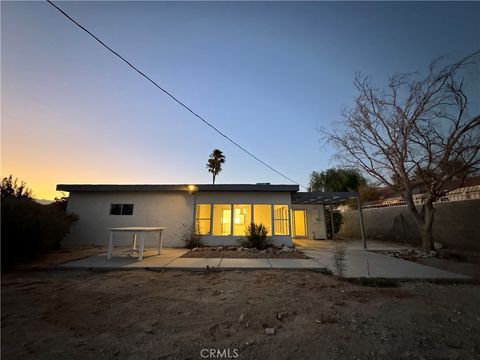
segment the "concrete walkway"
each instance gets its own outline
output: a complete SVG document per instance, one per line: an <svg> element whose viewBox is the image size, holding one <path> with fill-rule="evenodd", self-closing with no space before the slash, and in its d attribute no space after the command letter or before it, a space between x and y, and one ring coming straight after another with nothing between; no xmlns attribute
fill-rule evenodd
<svg viewBox="0 0 480 360"><path fill-rule="evenodd" d="M189 250L176 248L164 248L160 256L153 255L153 251L146 251L143 261L139 263L138 258L129 256L126 252L121 250L116 252L111 260L107 260L106 253L66 263L60 266L60 268L71 269L92 269L115 270L138 269L175 269L204 270L207 268L230 269L242 269L246 270L263 269L313 269L321 271L325 270L325 266L318 262L311 259L276 259L258 258L250 259L228 258L180 258Z"/></svg>
<svg viewBox="0 0 480 360"><path fill-rule="evenodd" d="M472 279L467 276L423 265L418 263L397 258L369 251L363 250L363 244L359 241L341 241L340 243L346 248L345 255L346 253L345 262L346 269L344 276L348 278L373 277L380 277L394 279L463 280ZM336 271L333 259L335 243L332 241L316 240L302 240L300 241L295 241L296 246L301 249L304 253L318 263L326 267L335 273ZM405 247L390 243L368 241L368 248L373 250L398 249Z"/></svg>

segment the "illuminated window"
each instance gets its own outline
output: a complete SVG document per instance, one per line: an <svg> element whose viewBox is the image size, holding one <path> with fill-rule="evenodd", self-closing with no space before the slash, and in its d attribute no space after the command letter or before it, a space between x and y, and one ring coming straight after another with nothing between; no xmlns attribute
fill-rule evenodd
<svg viewBox="0 0 480 360"><path fill-rule="evenodd" d="M272 236L272 222L271 205L265 204L255 204L254 207L254 223L258 225L258 224L262 224L266 227L268 228L268 236Z"/></svg>
<svg viewBox="0 0 480 360"><path fill-rule="evenodd" d="M289 220L289 216L288 205L274 205L274 221L275 235L289 235L289 226L288 222Z"/></svg>
<svg viewBox="0 0 480 360"><path fill-rule="evenodd" d="M251 222L251 205L248 204L244 205L235 204L233 207L233 235L244 235L247 228Z"/></svg>
<svg viewBox="0 0 480 360"><path fill-rule="evenodd" d="M213 204L213 235L227 236L232 234L232 206L229 204Z"/></svg>
<svg viewBox="0 0 480 360"><path fill-rule="evenodd" d="M201 235L210 235L210 222L211 204L196 204L195 221L195 230L196 234Z"/></svg>

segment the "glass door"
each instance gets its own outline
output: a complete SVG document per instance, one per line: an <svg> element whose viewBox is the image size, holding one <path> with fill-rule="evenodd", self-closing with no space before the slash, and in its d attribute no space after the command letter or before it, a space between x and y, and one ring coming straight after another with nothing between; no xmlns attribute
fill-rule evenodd
<svg viewBox="0 0 480 360"><path fill-rule="evenodd" d="M308 232L307 231L306 210L293 210L293 236L296 237L307 237Z"/></svg>

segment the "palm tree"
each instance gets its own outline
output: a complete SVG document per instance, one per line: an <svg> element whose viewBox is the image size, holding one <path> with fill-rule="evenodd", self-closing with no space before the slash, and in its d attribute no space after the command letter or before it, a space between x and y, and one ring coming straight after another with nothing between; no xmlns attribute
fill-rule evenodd
<svg viewBox="0 0 480 360"><path fill-rule="evenodd" d="M213 184L215 184L215 180L216 176L217 175L221 172L222 168L222 164L226 163L225 162L225 157L222 152L222 151L218 149L214 149L210 156L206 165L207 171L213 174Z"/></svg>

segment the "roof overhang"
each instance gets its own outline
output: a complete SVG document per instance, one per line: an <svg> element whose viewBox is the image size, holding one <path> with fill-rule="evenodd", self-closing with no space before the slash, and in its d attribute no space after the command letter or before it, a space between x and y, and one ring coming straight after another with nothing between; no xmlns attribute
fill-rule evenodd
<svg viewBox="0 0 480 360"><path fill-rule="evenodd" d="M177 191L188 192L192 192L192 185L196 191L207 192L285 192L294 193L299 190L299 185L283 185L261 184L174 184L168 185L164 184L160 185L150 184L126 185L102 184L58 184L56 188L58 191L75 192L173 192Z"/></svg>

